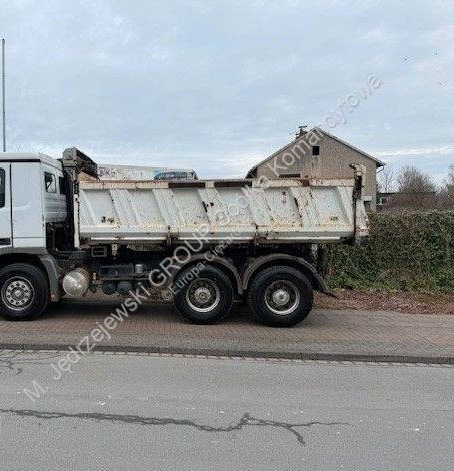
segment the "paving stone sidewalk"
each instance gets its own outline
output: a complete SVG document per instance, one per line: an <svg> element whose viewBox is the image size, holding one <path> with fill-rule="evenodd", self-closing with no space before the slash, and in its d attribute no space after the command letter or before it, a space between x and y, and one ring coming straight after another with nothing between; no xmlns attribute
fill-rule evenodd
<svg viewBox="0 0 454 471"><path fill-rule="evenodd" d="M106 350L112 350L243 356L353 360L400 361L454 363L454 316L402 314L389 312L314 310L304 322L294 328L280 329L265 327L253 322L245 306L236 306L230 316L221 324L210 326L200 326L187 324L176 314L172 305L161 305L147 304L142 306L111 333L111 339L103 341L96 348ZM117 302L101 302L94 300L67 301L50 309L46 316L37 321L13 323L0 321L0 348L51 349L61 349L79 343L80 339L87 335L113 311L119 306Z"/></svg>

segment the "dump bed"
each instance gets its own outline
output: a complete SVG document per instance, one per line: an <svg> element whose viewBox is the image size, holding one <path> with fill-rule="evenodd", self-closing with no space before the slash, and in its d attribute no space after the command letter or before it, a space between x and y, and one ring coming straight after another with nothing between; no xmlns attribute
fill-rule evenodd
<svg viewBox="0 0 454 471"><path fill-rule="evenodd" d="M76 245L90 245L104 243L154 245L201 239L206 243L215 243L226 239L233 243L307 243L338 242L348 239L361 237L367 233L366 214L358 185L353 178L349 180L323 180L279 179L262 182L255 180L219 180L180 182L152 181L79 181L75 202Z"/></svg>

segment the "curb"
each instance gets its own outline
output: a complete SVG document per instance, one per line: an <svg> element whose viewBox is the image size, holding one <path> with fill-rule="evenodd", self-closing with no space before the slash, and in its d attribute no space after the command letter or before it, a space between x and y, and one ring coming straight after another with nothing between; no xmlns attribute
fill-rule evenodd
<svg viewBox="0 0 454 471"><path fill-rule="evenodd" d="M342 361L347 361L383 363L409 363L414 364L418 363L425 364L454 365L454 357L438 356L389 355L377 354L324 353L316 352L289 352L257 351L236 349L214 349L170 347L103 345L97 345L93 351L104 352L153 353L206 356L255 358L301 360ZM73 344L41 343L43 344L0 343L0 350L29 350L33 351L46 350L65 350L75 346Z"/></svg>

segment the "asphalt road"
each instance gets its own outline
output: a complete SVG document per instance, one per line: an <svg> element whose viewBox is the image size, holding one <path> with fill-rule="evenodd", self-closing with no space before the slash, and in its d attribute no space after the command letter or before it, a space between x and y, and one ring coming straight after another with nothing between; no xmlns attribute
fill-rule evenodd
<svg viewBox="0 0 454 471"><path fill-rule="evenodd" d="M63 374L52 367L64 356L55 352L28 353L0 352L0 467L2 471L22 470L155 470L300 470L452 470L454 466L452 439L454 428L453 367L354 363L342 363L182 357L177 356L92 354L82 358ZM30 399L24 390L33 391L38 383L42 397Z"/></svg>

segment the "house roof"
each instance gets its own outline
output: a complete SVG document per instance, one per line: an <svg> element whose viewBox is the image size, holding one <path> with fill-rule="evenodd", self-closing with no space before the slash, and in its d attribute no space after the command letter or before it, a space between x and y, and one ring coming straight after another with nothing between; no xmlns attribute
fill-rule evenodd
<svg viewBox="0 0 454 471"><path fill-rule="evenodd" d="M384 166L386 163L376 158L362 150L346 142L317 126L307 132L310 133L315 131L319 134L323 134L354 150L359 153L372 160L376 162L378 168L379 167ZM257 164L249 170L247 174L247 178L250 178L256 169L261 165L271 160L276 156L281 153L291 148L299 138L296 139L285 146L281 148Z"/></svg>

